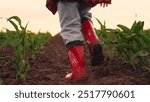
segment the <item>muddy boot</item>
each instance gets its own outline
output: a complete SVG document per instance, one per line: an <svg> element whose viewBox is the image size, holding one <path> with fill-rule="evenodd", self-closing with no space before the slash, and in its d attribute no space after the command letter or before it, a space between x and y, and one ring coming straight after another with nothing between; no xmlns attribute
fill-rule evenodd
<svg viewBox="0 0 150 102"><path fill-rule="evenodd" d="M92 25L92 23L89 19L85 18L83 18L82 21L82 32L84 36L90 51L91 59L91 64L92 66L96 66L100 65L103 61L104 60L104 56L102 50L102 46L101 48L100 42L96 34Z"/></svg>
<svg viewBox="0 0 150 102"><path fill-rule="evenodd" d="M85 79L86 75L85 67L84 60L84 46L82 45L78 45L80 46L75 46L68 49L68 52L70 64L72 69L72 73L68 73L65 78L71 80L80 80Z"/></svg>

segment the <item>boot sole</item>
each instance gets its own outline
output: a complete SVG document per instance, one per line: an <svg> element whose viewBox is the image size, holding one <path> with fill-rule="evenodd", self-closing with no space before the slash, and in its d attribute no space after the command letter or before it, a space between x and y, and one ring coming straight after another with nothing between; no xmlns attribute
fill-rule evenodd
<svg viewBox="0 0 150 102"><path fill-rule="evenodd" d="M95 43L93 44L92 53L92 58L91 65L93 66L97 66L101 65L101 64L104 60L105 57L104 56L102 52L102 48L100 44L99 43Z"/></svg>
<svg viewBox="0 0 150 102"><path fill-rule="evenodd" d="M74 81L82 80L86 80L87 79L87 75L85 74L79 77L80 76L76 77L71 74L73 73L68 73L65 77L66 80L73 80L71 81L75 80Z"/></svg>
<svg viewBox="0 0 150 102"><path fill-rule="evenodd" d="M83 81L87 80L88 77L87 76L83 76L79 78L69 78L65 77L66 80L69 81Z"/></svg>

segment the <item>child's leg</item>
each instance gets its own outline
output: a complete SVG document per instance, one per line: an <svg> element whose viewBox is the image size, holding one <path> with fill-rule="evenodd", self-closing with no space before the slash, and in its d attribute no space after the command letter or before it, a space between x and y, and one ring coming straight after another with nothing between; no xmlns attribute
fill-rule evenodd
<svg viewBox="0 0 150 102"><path fill-rule="evenodd" d="M98 38L94 30L91 19L91 13L90 15L89 11L91 8L91 6L90 5L86 5L80 4L80 8L79 12L80 10L80 15L82 19L82 31L85 38L90 51L91 57L91 63L93 66L98 65L99 65L103 62L104 58L102 51L102 47L101 46Z"/></svg>
<svg viewBox="0 0 150 102"><path fill-rule="evenodd" d="M59 1L57 6L59 15L60 22L61 28L61 35L65 43L68 48L68 54L70 62L70 64L72 68L72 72L67 74L65 78L68 79L74 80L75 79L83 79L86 75L85 67L84 62L84 51L83 40L83 36L81 32L81 22L80 15L78 9L78 3L76 2L71 2Z"/></svg>
<svg viewBox="0 0 150 102"><path fill-rule="evenodd" d="M71 2L59 1L58 6L58 10L60 22L61 30L61 35L63 39L65 44L67 45L69 43L73 41L79 41L83 42L83 36L81 32L81 22L80 15L78 9L78 2Z"/></svg>
<svg viewBox="0 0 150 102"><path fill-rule="evenodd" d="M92 14L89 12L93 6L89 4L89 5L81 3L79 3L79 9L78 7L79 11L79 12L81 20L84 18L88 18L90 21L92 17Z"/></svg>

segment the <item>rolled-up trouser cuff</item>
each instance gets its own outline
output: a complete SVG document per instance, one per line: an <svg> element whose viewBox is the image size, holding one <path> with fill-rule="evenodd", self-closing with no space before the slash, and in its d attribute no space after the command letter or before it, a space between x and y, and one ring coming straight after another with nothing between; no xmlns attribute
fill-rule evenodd
<svg viewBox="0 0 150 102"><path fill-rule="evenodd" d="M73 41L66 44L66 46L68 49L72 47L77 46L84 45L84 41L82 41L76 40L78 41Z"/></svg>

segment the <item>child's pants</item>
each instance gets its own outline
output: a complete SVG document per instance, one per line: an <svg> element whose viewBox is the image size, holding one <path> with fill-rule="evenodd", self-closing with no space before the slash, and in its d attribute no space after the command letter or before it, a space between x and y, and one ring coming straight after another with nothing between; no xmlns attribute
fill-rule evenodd
<svg viewBox="0 0 150 102"><path fill-rule="evenodd" d="M81 27L82 27L81 23L81 19L85 17L91 19L91 13L89 13L89 11L92 7L93 6L83 4L78 2L73 2L59 1L57 7L60 21L61 31L61 35L64 41L64 42L66 45L71 42L76 41L82 41L84 40L83 36L81 32Z"/></svg>

